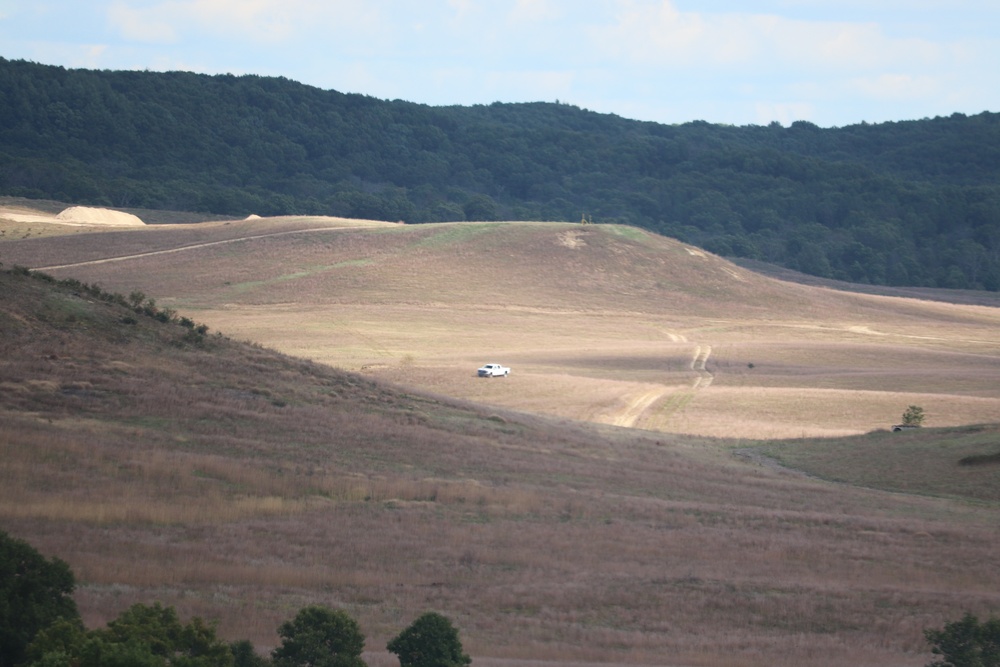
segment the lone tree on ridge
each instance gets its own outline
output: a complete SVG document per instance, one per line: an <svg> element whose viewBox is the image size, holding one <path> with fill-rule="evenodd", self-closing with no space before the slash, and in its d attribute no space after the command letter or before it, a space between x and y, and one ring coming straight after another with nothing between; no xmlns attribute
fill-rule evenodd
<svg viewBox="0 0 1000 667"><path fill-rule="evenodd" d="M922 426L925 418L924 411L922 407L911 404L903 414L902 419L902 424L906 426L918 427Z"/></svg>

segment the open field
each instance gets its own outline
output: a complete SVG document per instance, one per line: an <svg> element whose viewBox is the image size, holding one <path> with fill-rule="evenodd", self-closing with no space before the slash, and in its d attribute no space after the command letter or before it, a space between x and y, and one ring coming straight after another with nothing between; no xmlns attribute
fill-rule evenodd
<svg viewBox="0 0 1000 667"><path fill-rule="evenodd" d="M857 434L890 426L910 403L925 407L930 425L947 426L1000 420L1000 309L852 293L771 280L675 241L626 227L523 223L400 225L315 218L281 218L182 225L156 225L141 229L23 240L0 245L0 259L128 292L138 290L166 305L222 331L298 356L455 397L561 417L671 432L749 439ZM504 382L481 382L473 374L484 361L501 361L515 370Z"/></svg>
<svg viewBox="0 0 1000 667"><path fill-rule="evenodd" d="M451 616L476 664L491 667L603 665L921 665L932 660L921 633L966 613L1000 614L998 427L963 425L1000 421L1000 310L840 292L769 280L693 248L628 228L524 223L408 226L315 219L281 219L94 232L0 243L0 262L37 267L127 294L138 289L164 306L259 347L211 335L195 345L180 327L129 315L78 289L60 292L16 273L0 278L0 527L69 562L82 583L76 595L88 625L103 623L133 602L158 600L217 621L224 638L251 638L261 651L275 645L275 628L306 603L323 603L349 610L367 635L370 665L393 665L384 643L425 609ZM884 432L914 402L926 409L929 427L918 433ZM493 359L515 368L509 379L479 380L474 368Z"/></svg>

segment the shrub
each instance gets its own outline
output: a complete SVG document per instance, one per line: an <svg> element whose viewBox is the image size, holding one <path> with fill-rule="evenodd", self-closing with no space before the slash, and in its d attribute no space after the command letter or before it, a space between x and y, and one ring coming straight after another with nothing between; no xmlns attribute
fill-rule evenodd
<svg viewBox="0 0 1000 667"><path fill-rule="evenodd" d="M277 667L366 667L361 655L364 648L364 637L355 620L345 612L316 605L302 608L294 619L281 625L278 630L283 643L272 652L273 664Z"/></svg>
<svg viewBox="0 0 1000 667"><path fill-rule="evenodd" d="M923 424L925 417L924 411L922 407L911 404L903 414L902 419L902 424L906 426L920 427Z"/></svg>
<svg viewBox="0 0 1000 667"><path fill-rule="evenodd" d="M26 648L40 631L61 619L79 624L79 616L75 602L71 596L75 587L74 575L67 564L58 558L47 560L27 542L12 537L0 530L0 667L10 667L22 661Z"/></svg>
<svg viewBox="0 0 1000 667"><path fill-rule="evenodd" d="M268 660L256 653L253 646L249 640L240 640L230 644L230 649L234 658L234 667L266 667L270 664Z"/></svg>
<svg viewBox="0 0 1000 667"><path fill-rule="evenodd" d="M53 667L59 666L87 667L234 667L234 655L229 646L216 638L215 628L195 616L189 624L182 624L173 608L156 603L152 605L135 604L109 623L107 628L87 632L65 623L55 624L40 634L28 649L27 667Z"/></svg>
<svg viewBox="0 0 1000 667"><path fill-rule="evenodd" d="M471 663L471 658L463 652L463 648L458 637L458 632L447 618L435 612L429 612L422 615L396 637L388 643L387 649L398 656L401 667L463 667Z"/></svg>
<svg viewBox="0 0 1000 667"><path fill-rule="evenodd" d="M967 613L961 620L946 624L942 630L925 630L925 637L932 646L932 652L942 658L926 665L929 667L1000 667L1000 619L994 618L982 623L972 614Z"/></svg>

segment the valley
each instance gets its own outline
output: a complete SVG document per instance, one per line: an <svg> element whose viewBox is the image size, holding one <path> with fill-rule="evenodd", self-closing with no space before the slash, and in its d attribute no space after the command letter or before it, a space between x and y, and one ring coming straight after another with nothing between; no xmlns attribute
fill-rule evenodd
<svg viewBox="0 0 1000 667"><path fill-rule="evenodd" d="M79 577L76 597L87 626L98 627L133 602L159 601L215 622L226 640L249 638L262 654L276 644L275 628L307 603L347 609L367 634L365 660L374 667L396 665L384 644L421 611L436 609L453 619L475 664L488 667L906 665L932 660L922 632L971 611L985 617L1000 612L999 468L995 463L1000 426L1000 308L849 292L770 279L691 246L630 227L520 222L409 225L305 216L128 227L60 225L6 219L0 209L0 263L42 270L52 281L20 271L0 273L0 527L67 561ZM209 327L204 339L179 324L163 324L59 279L71 279L144 300ZM913 403L926 409L927 427L906 434L887 431ZM484 361L513 367L507 378L475 377Z"/></svg>

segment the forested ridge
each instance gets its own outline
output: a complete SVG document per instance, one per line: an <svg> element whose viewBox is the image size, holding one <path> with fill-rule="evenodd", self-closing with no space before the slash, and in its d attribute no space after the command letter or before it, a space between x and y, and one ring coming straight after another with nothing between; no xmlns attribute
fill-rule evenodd
<svg viewBox="0 0 1000 667"><path fill-rule="evenodd" d="M818 276L878 284L1000 290L1000 113L825 128L801 120L789 126L721 126L698 121L677 125L634 121L558 103L497 104L468 107L434 107L315 88L282 78L154 72L74 70L0 58L0 194L115 207L187 210L234 215L324 214L411 222L522 219L629 223L696 244L723 255L759 259Z"/></svg>

